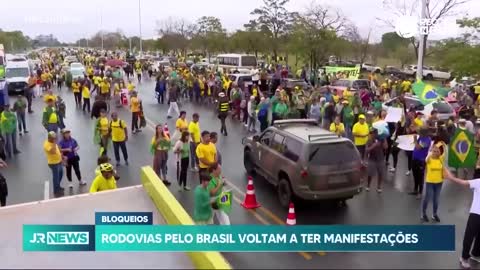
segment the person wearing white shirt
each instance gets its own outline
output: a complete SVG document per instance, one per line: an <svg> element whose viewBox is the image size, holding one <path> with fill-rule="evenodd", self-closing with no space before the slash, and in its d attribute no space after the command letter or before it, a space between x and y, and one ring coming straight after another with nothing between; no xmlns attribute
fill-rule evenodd
<svg viewBox="0 0 480 270"><path fill-rule="evenodd" d="M257 86L260 79L260 74L258 69L256 68L252 70L252 80L253 84L257 84Z"/></svg>
<svg viewBox="0 0 480 270"><path fill-rule="evenodd" d="M247 105L248 119L248 123L247 130L250 132L257 132L255 131L256 123L256 105L255 98L254 96L250 96L250 99Z"/></svg>
<svg viewBox="0 0 480 270"><path fill-rule="evenodd" d="M446 178L454 182L463 186L468 187L473 190L473 198L467 223L464 235L463 244L462 254L460 258L460 263L463 268L468 269L470 268L469 258L480 263L480 179L469 180L465 180L458 178L454 177L449 171L446 176Z"/></svg>

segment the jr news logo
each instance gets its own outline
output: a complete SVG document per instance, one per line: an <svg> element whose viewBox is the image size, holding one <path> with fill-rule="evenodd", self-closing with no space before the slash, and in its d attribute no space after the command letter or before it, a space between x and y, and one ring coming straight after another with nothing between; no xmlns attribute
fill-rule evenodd
<svg viewBox="0 0 480 270"><path fill-rule="evenodd" d="M58 245L90 245L89 232L84 232L78 231L80 232L68 231L51 231L44 233L34 233L32 237L29 241L29 243L34 244Z"/></svg>

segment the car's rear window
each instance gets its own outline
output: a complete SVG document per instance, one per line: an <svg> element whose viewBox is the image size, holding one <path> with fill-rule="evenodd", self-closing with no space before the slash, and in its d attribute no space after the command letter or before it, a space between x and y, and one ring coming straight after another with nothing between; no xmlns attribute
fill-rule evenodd
<svg viewBox="0 0 480 270"><path fill-rule="evenodd" d="M350 142L343 142L323 144L316 144L312 146L310 152L309 156L310 164L315 165L330 165L346 163L355 161L359 161L359 156L356 150L354 145Z"/></svg>
<svg viewBox="0 0 480 270"><path fill-rule="evenodd" d="M432 104L434 109L438 111L438 112L442 114L451 113L453 112L452 108L449 104L441 102L437 102Z"/></svg>

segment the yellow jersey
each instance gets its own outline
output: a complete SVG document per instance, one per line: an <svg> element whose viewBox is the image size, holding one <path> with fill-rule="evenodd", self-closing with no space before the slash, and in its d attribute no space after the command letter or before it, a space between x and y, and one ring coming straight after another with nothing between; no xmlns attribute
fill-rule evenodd
<svg viewBox="0 0 480 270"><path fill-rule="evenodd" d="M444 182L443 181L443 155L438 158L435 158L429 157L426 162L425 171L426 169L425 179L426 183L432 183L436 184Z"/></svg>
<svg viewBox="0 0 480 270"><path fill-rule="evenodd" d="M47 139L44 143L43 148L49 165L53 165L58 164L62 162L62 157L59 146L55 143L49 142ZM52 154L52 149L55 148L55 150Z"/></svg>
<svg viewBox="0 0 480 270"><path fill-rule="evenodd" d="M201 143L197 146L196 150L196 154L199 159L199 167L202 168L208 168L209 166L203 163L200 159L205 159L209 162L211 163L215 162L216 158L216 148L214 144L212 143L207 144Z"/></svg>
<svg viewBox="0 0 480 270"><path fill-rule="evenodd" d="M362 123L357 123L353 125L352 131L354 138L354 144L358 146L365 146L368 140L369 130L368 124L367 123L361 124Z"/></svg>
<svg viewBox="0 0 480 270"><path fill-rule="evenodd" d="M112 190L117 188L116 181L114 177L115 176L110 177L109 179L105 179L105 177L101 174L95 177L90 188L90 193L94 193L108 190Z"/></svg>
<svg viewBox="0 0 480 270"><path fill-rule="evenodd" d="M88 87L86 86L84 86L82 90L82 97L85 99L89 99L90 97L90 91Z"/></svg>
<svg viewBox="0 0 480 270"><path fill-rule="evenodd" d="M114 142L121 142L125 141L126 137L125 127L126 128L127 127L125 122L123 120L117 119L117 121L113 121L113 119L110 123L111 135L113 143Z"/></svg>

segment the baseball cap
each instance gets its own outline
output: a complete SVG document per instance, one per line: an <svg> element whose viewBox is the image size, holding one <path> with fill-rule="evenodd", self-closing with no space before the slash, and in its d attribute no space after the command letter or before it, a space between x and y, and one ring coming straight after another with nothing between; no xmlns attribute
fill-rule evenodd
<svg viewBox="0 0 480 270"><path fill-rule="evenodd" d="M361 114L358 116L358 119L365 119L365 115Z"/></svg>
<svg viewBox="0 0 480 270"><path fill-rule="evenodd" d="M57 136L57 135L54 131L50 131L49 133L48 131L48 138L56 138Z"/></svg>

